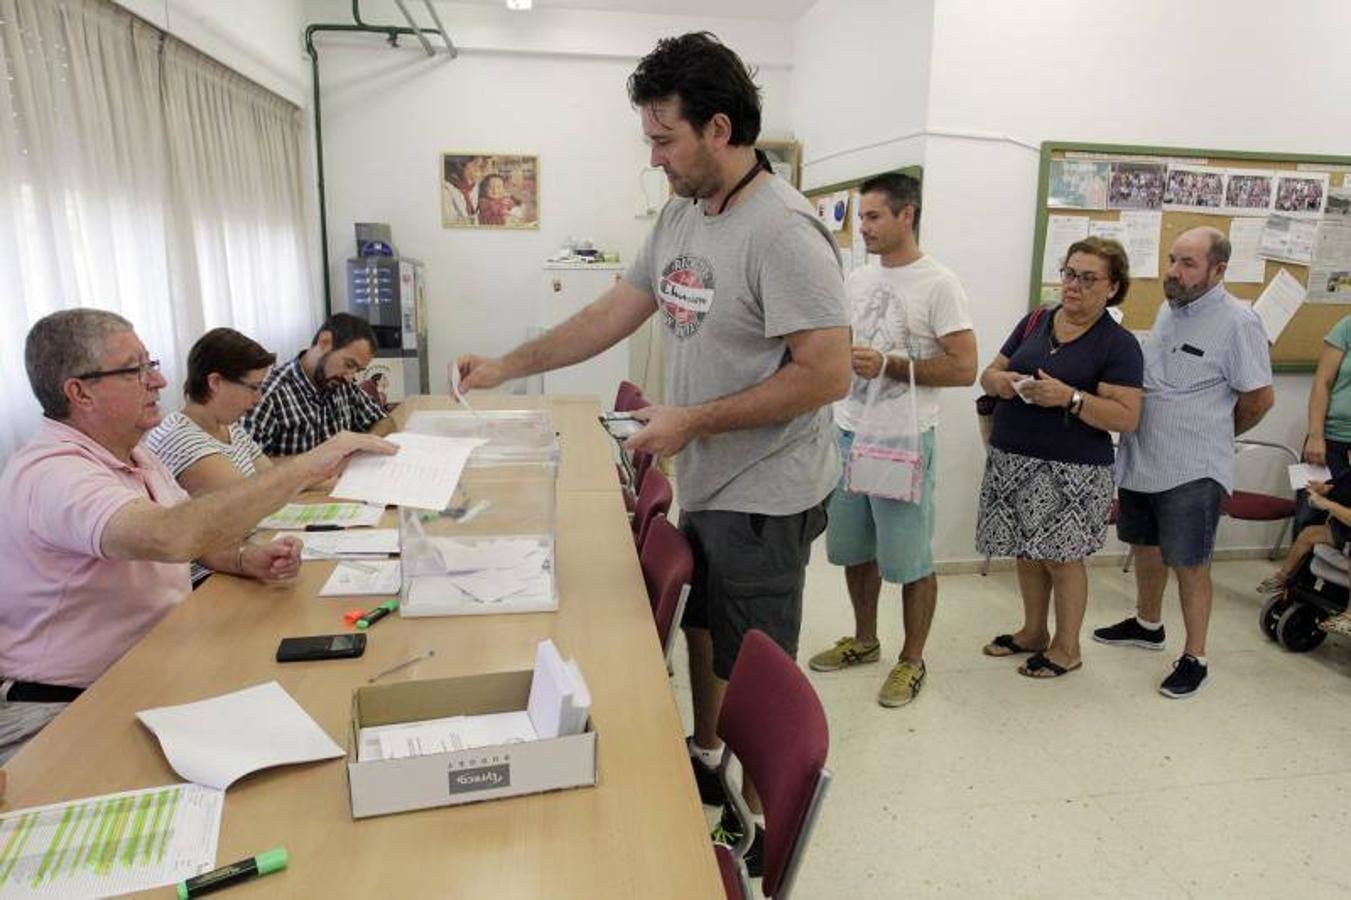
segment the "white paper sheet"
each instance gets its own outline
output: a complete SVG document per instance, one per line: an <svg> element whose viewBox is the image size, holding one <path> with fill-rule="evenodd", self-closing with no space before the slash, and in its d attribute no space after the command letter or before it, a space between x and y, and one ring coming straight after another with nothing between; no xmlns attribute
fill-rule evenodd
<svg viewBox="0 0 1351 900"><path fill-rule="evenodd" d="M0 868L0 896L7 898L85 898L113 896L166 886L215 869L224 792L189 783L110 794L14 811L0 817L0 847L4 847L7 860Z"/></svg>
<svg viewBox="0 0 1351 900"><path fill-rule="evenodd" d="M1305 298L1305 288L1286 269L1281 268L1268 286L1253 305L1253 310L1259 317L1271 343L1275 343Z"/></svg>
<svg viewBox="0 0 1351 900"><path fill-rule="evenodd" d="M362 560L362 569L340 561L320 591L320 597L380 595L398 595L401 588L401 564L399 560Z"/></svg>
<svg viewBox="0 0 1351 900"><path fill-rule="evenodd" d="M302 559L306 560L338 557L369 558L381 558L399 554L399 529L356 529L347 531L329 532L279 532L276 538L291 537L303 542Z"/></svg>
<svg viewBox="0 0 1351 900"><path fill-rule="evenodd" d="M324 503L308 504L290 503L260 522L258 529L302 529L308 526L333 526L341 528L348 528L377 525L384 514L385 508L383 504L341 503Z"/></svg>
<svg viewBox="0 0 1351 900"><path fill-rule="evenodd" d="M1288 472L1291 489L1296 491L1306 489L1309 481L1326 482L1332 479L1330 469L1326 466L1321 466L1303 463L1288 465Z"/></svg>
<svg viewBox="0 0 1351 900"><path fill-rule="evenodd" d="M273 681L198 702L140 711L136 716L156 736L172 768L188 781L222 790L246 774L271 767L340 757L345 753L277 682Z"/></svg>
<svg viewBox="0 0 1351 900"><path fill-rule="evenodd" d="M836 232L842 231L848 215L850 204L850 196L847 190L820 196L816 200L816 211L819 219L830 231Z"/></svg>
<svg viewBox="0 0 1351 900"><path fill-rule="evenodd" d="M1042 283L1058 283L1060 279L1059 270L1064 262L1068 248L1071 244L1088 236L1089 220L1086 216L1049 215L1048 219L1042 269Z"/></svg>
<svg viewBox="0 0 1351 900"><path fill-rule="evenodd" d="M571 675L556 647L550 639L538 643L527 710L534 729L540 739L552 739L559 736L572 700L573 690Z"/></svg>
<svg viewBox="0 0 1351 900"><path fill-rule="evenodd" d="M1229 237L1231 244L1231 257L1224 277L1227 282L1238 283L1262 283L1265 279L1266 260L1259 253L1262 235L1266 225L1266 217L1257 218L1235 218L1230 221Z"/></svg>
<svg viewBox="0 0 1351 900"><path fill-rule="evenodd" d="M483 439L443 437L401 432L389 436L388 440L401 445L396 455L359 454L349 462L332 494L336 497L440 511L449 505L463 469L474 449L487 442Z"/></svg>
<svg viewBox="0 0 1351 900"><path fill-rule="evenodd" d="M1321 221L1317 226L1313 253L1308 276L1309 302L1340 304L1351 303L1351 219L1335 217Z"/></svg>
<svg viewBox="0 0 1351 900"><path fill-rule="evenodd" d="M532 741L538 739L527 713L523 710L474 716L457 716L360 729L358 759L362 761L402 758Z"/></svg>
<svg viewBox="0 0 1351 900"><path fill-rule="evenodd" d="M1143 210L1122 210L1118 221L1090 220L1089 235L1117 240L1125 248L1130 262L1130 276L1134 279L1158 279L1160 240L1162 212Z"/></svg>
<svg viewBox="0 0 1351 900"><path fill-rule="evenodd" d="M1287 215L1273 215L1267 218L1262 234L1259 252L1264 257L1307 265L1311 261L1317 221L1297 219Z"/></svg>

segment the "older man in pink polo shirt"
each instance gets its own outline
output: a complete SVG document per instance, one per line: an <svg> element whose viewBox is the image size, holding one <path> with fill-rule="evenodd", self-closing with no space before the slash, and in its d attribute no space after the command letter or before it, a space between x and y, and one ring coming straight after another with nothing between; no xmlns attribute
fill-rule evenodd
<svg viewBox="0 0 1351 900"><path fill-rule="evenodd" d="M271 581L294 577L300 565L300 545L288 539L257 546L243 540L252 527L309 483L335 473L350 454L359 451L394 453L397 447L374 436L345 433L262 474L191 500L156 456L138 442L161 418L157 396L166 383L127 320L110 312L76 308L49 315L32 326L24 350L28 376L45 416L36 436L9 460L0 479L0 571L5 579L0 604L0 762L7 758L85 689L189 593L188 562L197 559L214 570Z"/></svg>

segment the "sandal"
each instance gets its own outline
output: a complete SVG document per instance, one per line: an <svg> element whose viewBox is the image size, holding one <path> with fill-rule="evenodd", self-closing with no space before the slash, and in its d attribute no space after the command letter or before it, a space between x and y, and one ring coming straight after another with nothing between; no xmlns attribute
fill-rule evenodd
<svg viewBox="0 0 1351 900"><path fill-rule="evenodd" d="M1325 632L1345 636L1351 636L1351 616L1346 613L1342 613L1325 619L1318 623L1318 628Z"/></svg>
<svg viewBox="0 0 1351 900"><path fill-rule="evenodd" d="M1279 570L1259 583L1256 590L1259 594L1277 594L1282 592L1291 584L1293 579Z"/></svg>
<svg viewBox="0 0 1351 900"><path fill-rule="evenodd" d="M1041 652L1037 652L1016 670L1019 674L1036 679L1045 679L1061 677L1082 667L1082 660L1068 667L1062 666L1049 659Z"/></svg>
<svg viewBox="0 0 1351 900"><path fill-rule="evenodd" d="M1004 657L1021 654L1041 653L1041 650L1023 647L1017 643L1011 634L1000 634L981 650L985 655L995 657ZM992 649L998 647L998 652Z"/></svg>

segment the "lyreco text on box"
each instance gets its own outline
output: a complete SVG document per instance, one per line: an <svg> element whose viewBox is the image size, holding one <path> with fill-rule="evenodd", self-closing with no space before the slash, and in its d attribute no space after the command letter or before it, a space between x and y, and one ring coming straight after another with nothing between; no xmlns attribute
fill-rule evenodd
<svg viewBox="0 0 1351 900"><path fill-rule="evenodd" d="M584 733L552 739L528 741L395 759L359 760L360 729L455 716L472 716L525 710L529 698L532 671L513 671L464 677L413 681L354 690L347 763L352 815L357 818L592 785L597 781L596 754L597 734L588 722Z"/></svg>

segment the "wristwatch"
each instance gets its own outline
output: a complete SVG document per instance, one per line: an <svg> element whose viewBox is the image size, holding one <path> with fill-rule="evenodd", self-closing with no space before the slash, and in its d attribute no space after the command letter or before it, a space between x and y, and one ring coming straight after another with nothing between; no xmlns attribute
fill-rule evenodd
<svg viewBox="0 0 1351 900"><path fill-rule="evenodd" d="M1072 394L1071 400L1067 406L1067 410L1069 414L1077 418L1080 414L1082 407L1084 396L1080 390L1075 389Z"/></svg>

